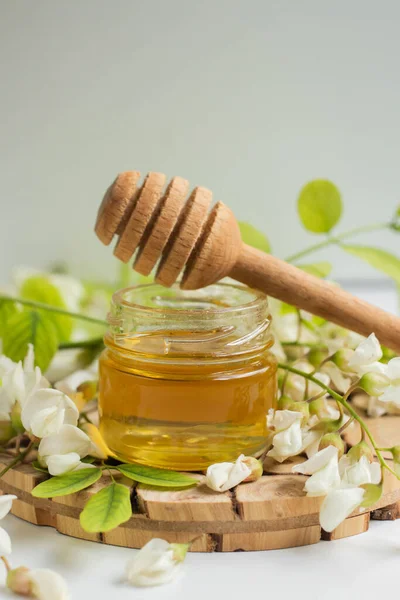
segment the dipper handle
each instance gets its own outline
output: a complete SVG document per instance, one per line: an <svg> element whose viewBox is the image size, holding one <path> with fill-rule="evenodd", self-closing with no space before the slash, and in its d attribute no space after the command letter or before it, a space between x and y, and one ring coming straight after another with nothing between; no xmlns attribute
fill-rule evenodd
<svg viewBox="0 0 400 600"><path fill-rule="evenodd" d="M242 250L236 263L229 275L233 278L251 287L259 289L269 295L319 316L360 334L366 336L374 332L381 343L400 354L400 318L368 303L352 295L334 284L315 277L275 257L268 255L243 243Z"/></svg>
<svg viewBox="0 0 400 600"><path fill-rule="evenodd" d="M98 212L95 228L96 234L105 245L110 244L114 236L119 237L113 254L126 263L133 257L133 268L146 276L156 267L156 281L166 286L172 285L182 273L180 285L183 289L199 289L228 276L272 296L366 336L374 331L381 343L400 354L400 319L355 297L330 283L310 275L291 265L242 243L239 227L231 210L220 201L209 211L213 194L206 188L196 187L187 198L190 183L181 177L173 177L168 184L164 174L152 172L148 174L140 185L140 172L128 171L118 175L106 192Z"/></svg>

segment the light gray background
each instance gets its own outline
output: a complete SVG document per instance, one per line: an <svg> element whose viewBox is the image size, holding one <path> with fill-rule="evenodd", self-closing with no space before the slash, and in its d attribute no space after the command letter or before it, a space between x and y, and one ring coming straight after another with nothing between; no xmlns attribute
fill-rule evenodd
<svg viewBox="0 0 400 600"><path fill-rule="evenodd" d="M296 196L303 183L315 177L331 178L342 189L346 212L340 229L389 218L400 199L399 172L400 140L400 3L395 0L283 0L209 1L69 0L0 0L1 92L1 149L0 276L3 281L14 264L44 265L51 260L67 259L78 275L110 278L116 266L110 250L99 245L91 230L101 194L118 171L129 169L160 170L170 175L183 175L193 183L207 186L234 209L238 217L253 222L269 234L276 254L283 257L318 238L300 229L295 210ZM369 267L335 249L315 256L318 260L331 257L336 263L336 277L377 277ZM400 237L389 233L356 239L396 251Z"/></svg>

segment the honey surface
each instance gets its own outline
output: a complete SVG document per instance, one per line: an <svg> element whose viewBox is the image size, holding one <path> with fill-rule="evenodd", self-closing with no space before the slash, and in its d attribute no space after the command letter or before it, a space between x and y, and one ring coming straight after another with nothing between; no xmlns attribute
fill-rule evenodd
<svg viewBox="0 0 400 600"><path fill-rule="evenodd" d="M255 454L264 448L266 433L266 413L274 404L276 385L276 362L268 350L251 357L220 358L206 353L200 357L179 354L179 343L172 344L176 353L170 356L165 349L166 359L153 351L161 340L169 339L170 335L163 336L159 333L150 346L147 339L146 347L151 353L133 353L123 358L111 348L104 351L100 361L100 392L99 407L101 419L101 431L110 449L122 459L158 467L187 470L202 470L212 463L236 459L241 454ZM137 349L137 341L133 342L131 348L128 340L127 350Z"/></svg>

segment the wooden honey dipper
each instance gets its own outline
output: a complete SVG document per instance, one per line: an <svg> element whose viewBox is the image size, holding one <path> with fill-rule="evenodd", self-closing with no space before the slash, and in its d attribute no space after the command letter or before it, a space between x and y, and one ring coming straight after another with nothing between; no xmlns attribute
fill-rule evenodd
<svg viewBox="0 0 400 600"><path fill-rule="evenodd" d="M207 188L195 187L186 201L189 185L188 181L180 177L173 177L165 189L166 175L152 172L147 175L142 185L139 185L140 174L137 170L120 173L106 192L98 212L95 231L99 239L106 245L110 244L115 234L119 236L114 252L115 256L127 263L138 249L133 265L134 270L147 276L157 264L156 281L165 286L171 286L183 271L180 288L191 290L204 287L228 276L238 281L365 336L373 332L383 344L400 354L400 318L371 305L328 282L308 274L294 266L243 243L237 222L231 210L220 201L209 211L213 195Z"/></svg>

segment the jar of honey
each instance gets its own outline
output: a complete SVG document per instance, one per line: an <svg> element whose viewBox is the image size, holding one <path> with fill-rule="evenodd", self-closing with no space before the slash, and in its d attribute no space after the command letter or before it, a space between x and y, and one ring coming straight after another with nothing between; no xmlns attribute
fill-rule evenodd
<svg viewBox="0 0 400 600"><path fill-rule="evenodd" d="M176 470L203 470L213 463L234 460L241 454L259 455L266 445L266 412L274 405L276 393L276 361L270 350L273 340L270 330L270 319L266 295L240 285L218 284L196 291L185 291L176 286L167 289L155 283L124 289L114 294L108 319L110 327L105 337L106 348L100 359L99 406L101 432L109 448L123 461Z"/></svg>

